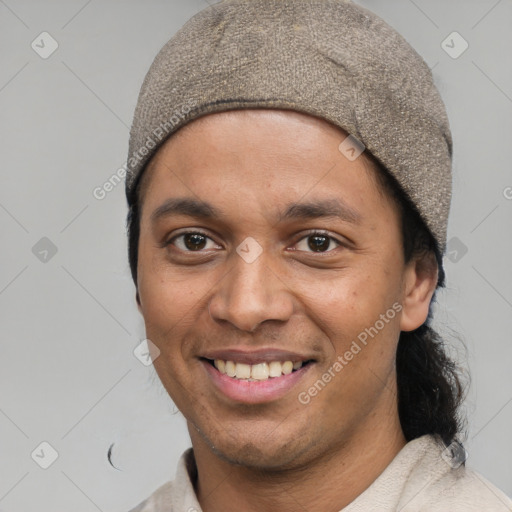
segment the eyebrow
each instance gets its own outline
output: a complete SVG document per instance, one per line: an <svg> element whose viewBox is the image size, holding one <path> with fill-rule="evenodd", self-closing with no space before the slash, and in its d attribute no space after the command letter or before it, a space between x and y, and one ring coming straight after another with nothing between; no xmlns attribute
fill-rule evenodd
<svg viewBox="0 0 512 512"><path fill-rule="evenodd" d="M339 199L329 199L325 200L316 200L305 202L292 203L287 206L284 212L279 214L279 221L298 219L337 218L349 223L356 224L360 223L362 218L360 213ZM168 199L151 213L151 219L154 223L161 218L180 215L204 219L221 218L226 216L222 210L205 201L182 197L183 198L172 198Z"/></svg>
<svg viewBox="0 0 512 512"><path fill-rule="evenodd" d="M180 215L206 219L218 217L223 217L224 213L219 209L207 202L190 198L171 198L166 200L163 204L153 211L151 215L151 220L154 222L164 217Z"/></svg>
<svg viewBox="0 0 512 512"><path fill-rule="evenodd" d="M362 217L360 213L339 199L328 199L326 200L316 200L307 202L293 203L288 205L283 215L280 215L280 220L285 220L297 218L304 219L329 218L338 218L346 222L356 224L361 223Z"/></svg>

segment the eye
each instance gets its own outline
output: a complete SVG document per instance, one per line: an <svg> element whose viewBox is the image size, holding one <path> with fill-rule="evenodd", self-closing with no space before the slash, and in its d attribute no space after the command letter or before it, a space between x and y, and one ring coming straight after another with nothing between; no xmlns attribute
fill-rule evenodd
<svg viewBox="0 0 512 512"><path fill-rule="evenodd" d="M318 231L315 231L310 233L301 239L296 245L298 248L298 250L302 250L306 252L330 252L329 247L331 247L332 243L336 244L335 248L341 245L341 242L339 242L331 236L326 233ZM300 247L302 244L302 248Z"/></svg>
<svg viewBox="0 0 512 512"><path fill-rule="evenodd" d="M199 252L210 249L221 248L207 235L199 231L187 231L175 236L168 241L165 245L173 245L183 252ZM326 233L319 231L313 231L308 234L298 241L295 246L298 250L306 252L320 252L324 253L329 252L342 244L331 236Z"/></svg>
<svg viewBox="0 0 512 512"><path fill-rule="evenodd" d="M202 232L196 231L189 231L180 234L174 237L167 242L166 245L173 245L185 252L199 252L204 249L210 249L219 247L212 239ZM208 241L210 242L210 246L208 248Z"/></svg>

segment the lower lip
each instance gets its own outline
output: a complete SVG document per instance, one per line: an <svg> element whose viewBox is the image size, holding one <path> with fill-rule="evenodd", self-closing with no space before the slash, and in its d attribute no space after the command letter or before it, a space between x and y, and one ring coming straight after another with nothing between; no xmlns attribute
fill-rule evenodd
<svg viewBox="0 0 512 512"><path fill-rule="evenodd" d="M249 381L232 378L225 374L220 373L216 368L203 359L202 363L214 385L226 396L234 401L249 404L256 404L274 401L284 396L306 375L313 363L310 363L287 375L282 376L260 381Z"/></svg>

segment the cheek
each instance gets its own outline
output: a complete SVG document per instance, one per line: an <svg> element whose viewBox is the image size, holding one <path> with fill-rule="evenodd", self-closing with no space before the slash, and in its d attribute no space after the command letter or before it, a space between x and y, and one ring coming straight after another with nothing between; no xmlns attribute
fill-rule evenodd
<svg viewBox="0 0 512 512"><path fill-rule="evenodd" d="M154 247L152 243L141 238L139 249L138 274L138 289L141 300L143 316L155 320L159 318L171 320L183 316L183 311L187 310L201 292L197 285L188 275L187 271L175 268L170 265L165 255L165 249Z"/></svg>
<svg viewBox="0 0 512 512"><path fill-rule="evenodd" d="M148 337L153 336L157 339L162 337L161 342L171 339L193 322L195 311L200 305L202 293L199 286L188 285L166 279L163 275L153 271L147 274L141 279L139 291L142 305L141 311L145 321Z"/></svg>
<svg viewBox="0 0 512 512"><path fill-rule="evenodd" d="M333 400L352 405L357 408L365 397L378 395L387 384L394 367L396 346L399 335L400 303L398 280L393 269L385 272L380 266L372 265L372 272L353 268L335 279L327 279L318 286L318 280L301 280L301 293L306 309L306 313L327 336L332 346L329 356L329 360L324 363L323 372L327 372L337 360L343 367L339 372L334 371L336 384L330 388L329 394Z"/></svg>
<svg viewBox="0 0 512 512"><path fill-rule="evenodd" d="M301 275L299 279L295 279L295 291L302 301L308 313L317 318L326 326L331 326L331 330L341 332L347 332L350 328L355 329L370 326L396 302L400 300L400 294L399 277L393 269L385 269L376 263L369 263L368 265L344 269L336 275L329 273L314 273Z"/></svg>
<svg viewBox="0 0 512 512"><path fill-rule="evenodd" d="M208 306L209 292L223 275L216 271L199 271L191 268L171 266L166 259L163 250L140 250L138 286L141 303L141 311L145 324L147 337L153 341L163 353L169 353L174 361L178 361L175 356L178 349L186 359L187 346L187 336L205 322L209 320Z"/></svg>

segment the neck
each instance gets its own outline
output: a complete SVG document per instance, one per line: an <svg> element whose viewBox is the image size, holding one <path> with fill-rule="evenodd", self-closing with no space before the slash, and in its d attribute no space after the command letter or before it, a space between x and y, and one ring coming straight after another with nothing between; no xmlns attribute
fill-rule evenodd
<svg viewBox="0 0 512 512"><path fill-rule="evenodd" d="M336 512L342 509L368 488L385 469L406 443L399 422L398 415L394 414L386 423L378 414L374 416L375 420L365 427L359 426L356 433L345 440L340 446L296 469L269 472L232 464L214 454L201 436L193 428L189 428L191 436L198 472L196 491L203 512L218 512L235 509L251 512L260 512L270 510L290 512L302 509L311 512Z"/></svg>

